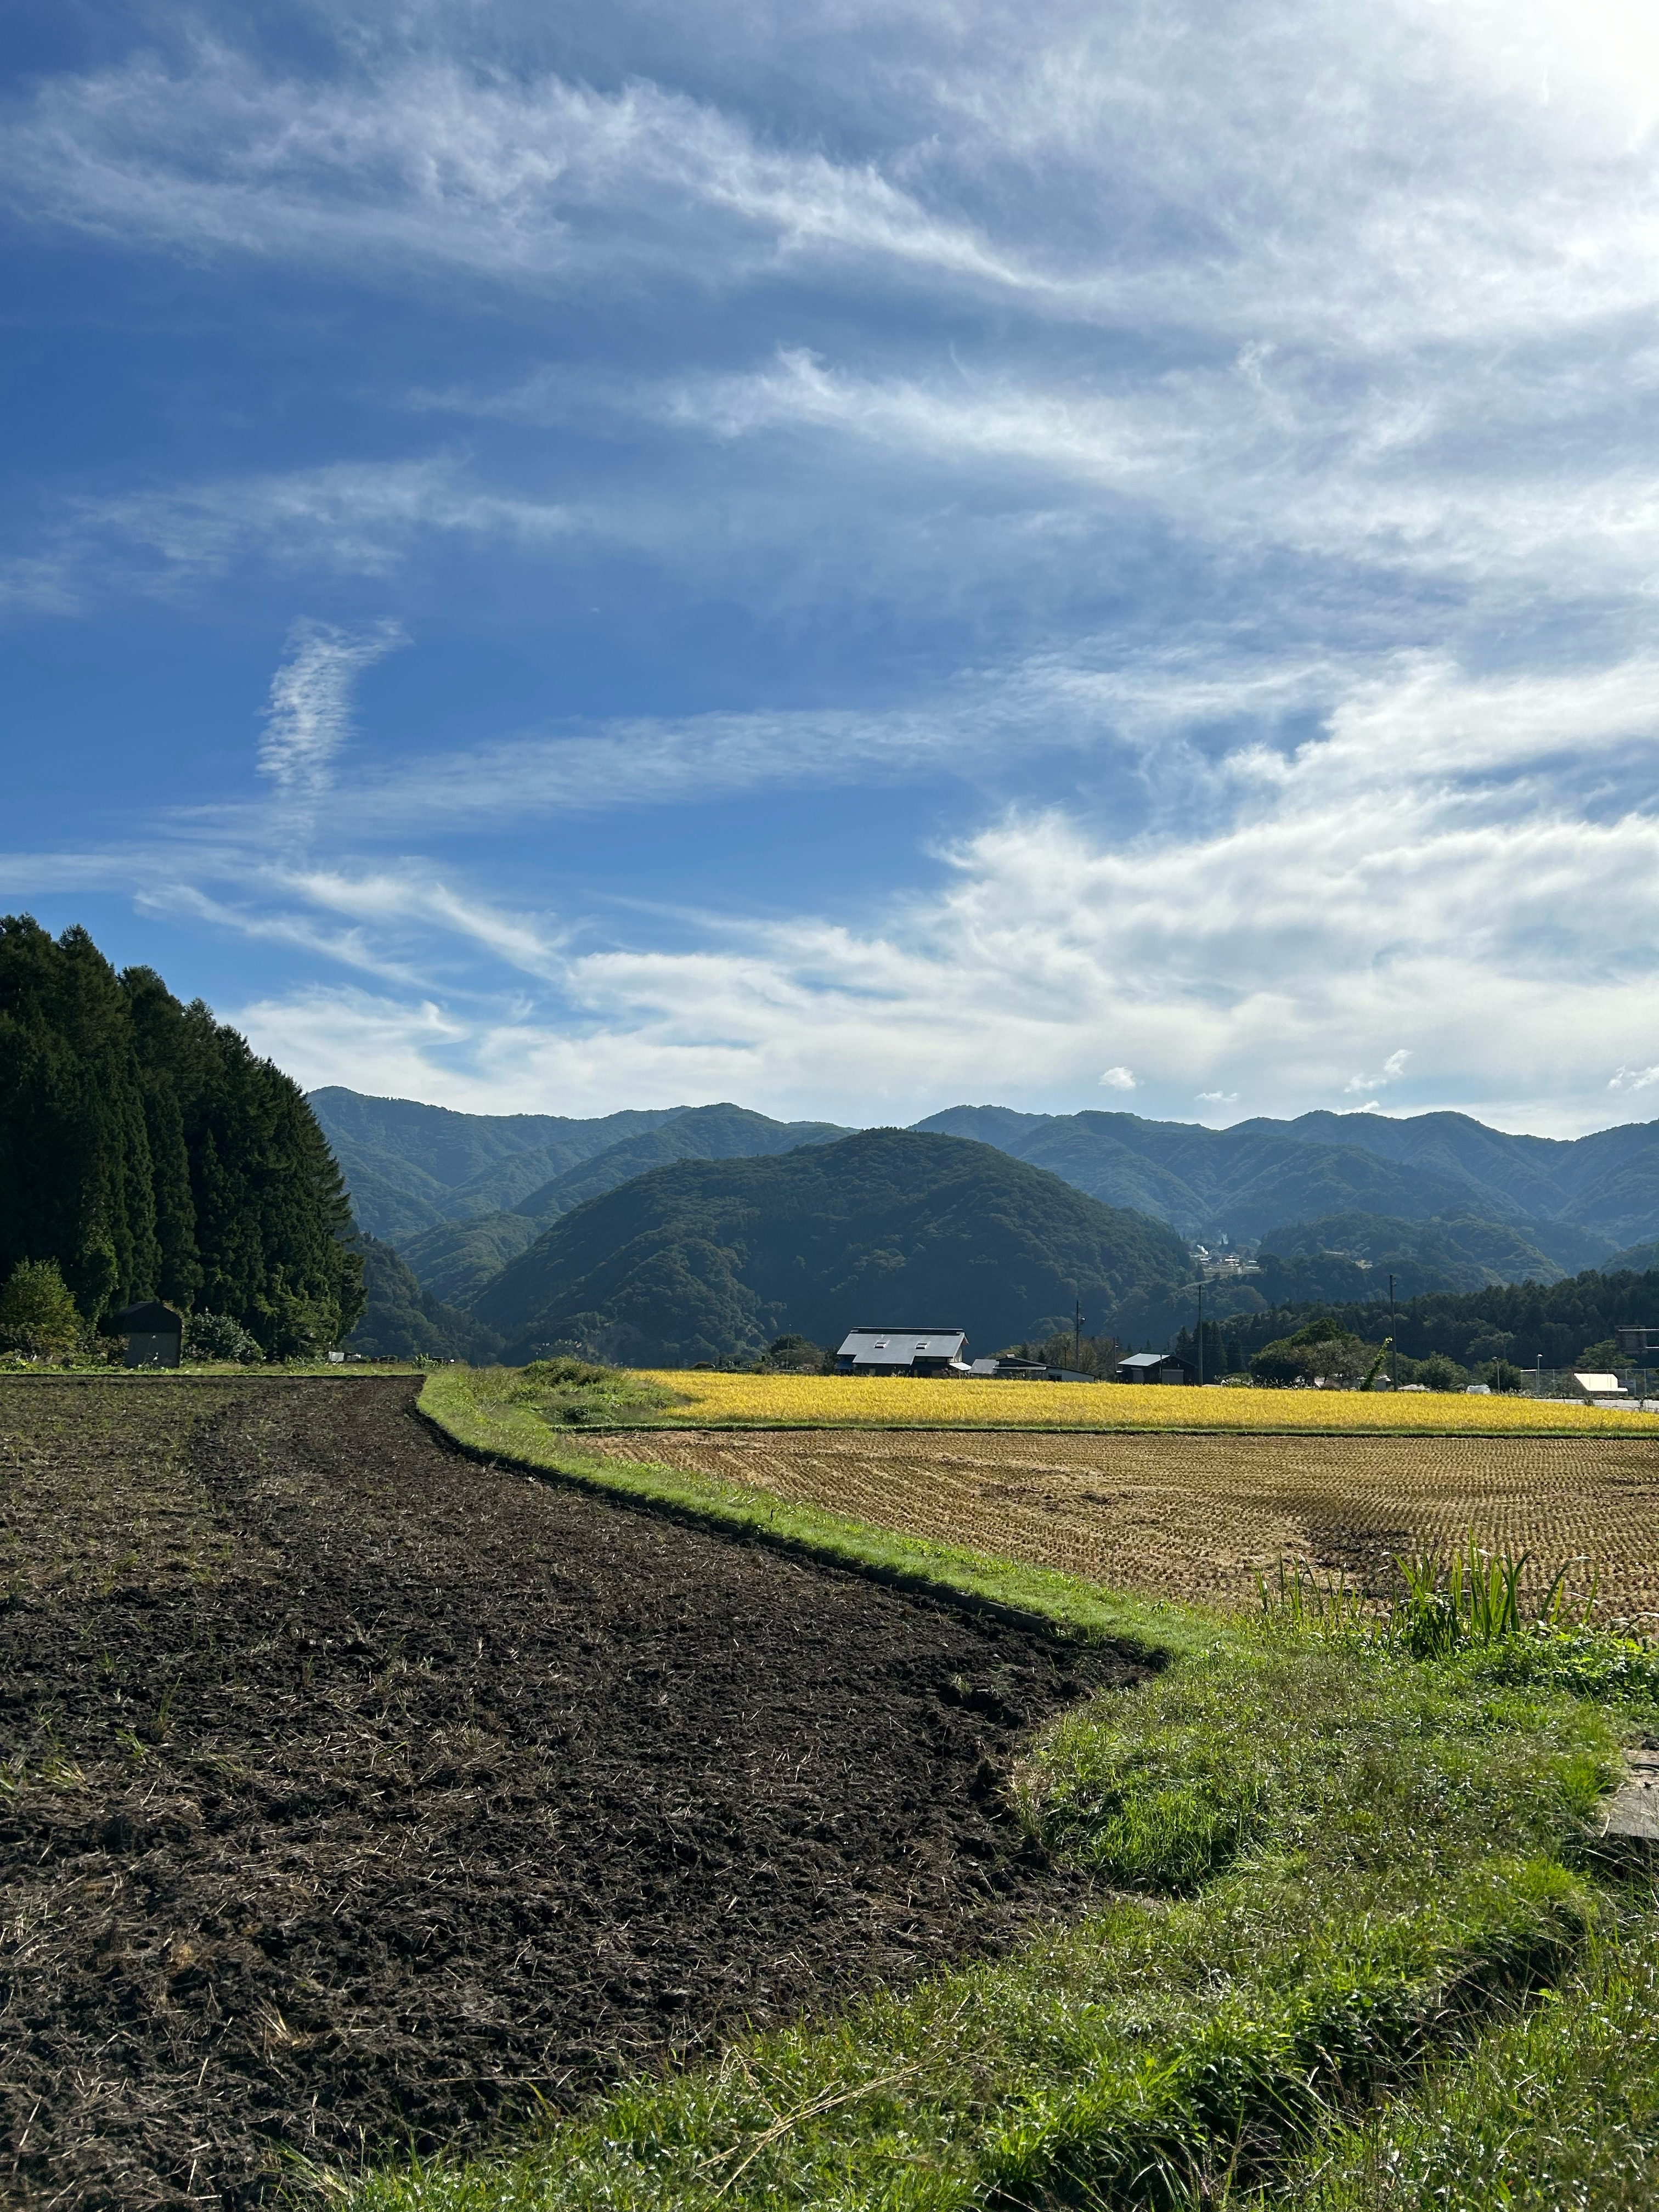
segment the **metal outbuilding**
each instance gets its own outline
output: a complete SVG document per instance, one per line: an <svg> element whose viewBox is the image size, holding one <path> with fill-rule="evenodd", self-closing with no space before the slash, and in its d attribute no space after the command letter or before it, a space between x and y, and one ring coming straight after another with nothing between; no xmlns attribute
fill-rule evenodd
<svg viewBox="0 0 1659 2212"><path fill-rule="evenodd" d="M882 1328L860 1326L850 1330L836 1353L838 1372L868 1375L911 1374L916 1376L970 1373L963 1358L967 1334L959 1328Z"/></svg>
<svg viewBox="0 0 1659 2212"><path fill-rule="evenodd" d="M1192 1384L1196 1380L1194 1367L1174 1354L1147 1352L1131 1355L1118 1364L1115 1371L1118 1381L1134 1383Z"/></svg>
<svg viewBox="0 0 1659 2212"><path fill-rule="evenodd" d="M128 1340L124 1364L129 1368L154 1367L177 1368L180 1364L183 1327L183 1317L160 1301L140 1302L107 1316L106 1325Z"/></svg>

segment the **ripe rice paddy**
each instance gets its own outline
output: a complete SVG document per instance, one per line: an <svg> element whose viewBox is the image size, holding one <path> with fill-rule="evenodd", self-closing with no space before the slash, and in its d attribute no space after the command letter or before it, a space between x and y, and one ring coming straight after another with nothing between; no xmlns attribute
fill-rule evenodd
<svg viewBox="0 0 1659 2212"><path fill-rule="evenodd" d="M1620 1408L1525 1397L1333 1390L1074 1385L975 1380L771 1375L675 1370L650 1375L684 1401L673 1411L654 1418L673 1425L836 1426L1101 1431L1148 1430L1251 1431L1533 1434L1659 1436L1659 1416Z"/></svg>
<svg viewBox="0 0 1659 2212"><path fill-rule="evenodd" d="M1633 1619L1647 1632L1659 1624L1659 1433L1634 1437L1625 1436L1280 1434L988 1432L852 1429L611 1432L582 1438L585 1452L735 1483L913 1536L957 1545L1164 1598L1254 1604L1259 1576L1297 1559L1359 1587L1381 1592L1400 1553L1455 1547L1469 1533L1494 1552L1529 1553L1543 1580L1563 1561L1578 1559L1577 1589L1599 1574L1598 1619ZM847 1383L848 1392L955 1389L955 1385ZM1096 1400L1132 1393L1054 1389L1053 1395ZM1145 1392L1146 1398L1198 1400L1198 1391ZM1039 1386L1006 1385L1030 1406ZM1273 1393L1274 1399L1299 1403L1304 1394ZM1368 1402L1347 1393L1337 1404Z"/></svg>

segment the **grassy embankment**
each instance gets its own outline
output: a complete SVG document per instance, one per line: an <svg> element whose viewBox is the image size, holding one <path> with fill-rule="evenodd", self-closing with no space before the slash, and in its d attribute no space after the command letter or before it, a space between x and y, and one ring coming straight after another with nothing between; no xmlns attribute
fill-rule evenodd
<svg viewBox="0 0 1659 2212"><path fill-rule="evenodd" d="M1627 1410L1514 1396L1214 1387L1201 1389L1013 1382L744 1374L693 1370L654 1372L639 1378L672 1395L668 1403L635 1416L640 1425L781 1427L827 1425L1097 1430L1203 1430L1240 1432L1376 1431L1407 1433L1616 1433L1659 1437L1659 1418Z"/></svg>
<svg viewBox="0 0 1659 2212"><path fill-rule="evenodd" d="M450 1370L428 1382L423 1407L465 1442L608 1489L1036 1611L1172 1655L1139 1692L1098 1697L1051 1730L1019 1778L1020 1814L1050 1850L1097 1870L1109 1895L1078 1924L1040 1936L1012 1959L963 1967L905 1996L866 2000L841 2018L750 2038L715 2063L634 2085L482 2160L382 2172L349 2186L356 2212L552 2212L801 2204L944 2212L944 2208L1261 2202L1354 2212L1365 2206L1635 2206L1659 2190L1659 2100L1651 1996L1659 1954L1647 1900L1597 1856L1594 1808L1620 1770L1619 1748L1659 1720L1659 1683L1650 1656L1595 1638L1510 1636L1425 1662L1394 1644L1284 1617L1249 1624L1149 1604L669 1472L593 1461L558 1426L557 1394Z"/></svg>

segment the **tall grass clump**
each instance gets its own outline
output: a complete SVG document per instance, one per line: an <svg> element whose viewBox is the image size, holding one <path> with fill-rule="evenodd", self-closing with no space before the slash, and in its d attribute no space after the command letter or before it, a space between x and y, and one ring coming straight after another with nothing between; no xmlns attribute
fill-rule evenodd
<svg viewBox="0 0 1659 2212"><path fill-rule="evenodd" d="M1419 1662L1463 1660L1466 1672L1512 1683L1529 1682L1603 1702L1659 1700L1659 1650L1621 1625L1593 1626L1600 1577L1592 1573L1583 1595L1570 1594L1574 1560L1558 1567L1538 1597L1528 1596L1525 1577L1530 1554L1492 1554L1479 1547L1471 1534L1463 1547L1443 1556L1427 1551L1395 1559L1396 1589L1375 1601L1334 1575L1320 1576L1304 1561L1281 1564L1275 1583L1258 1577L1262 1625L1279 1634L1376 1645Z"/></svg>

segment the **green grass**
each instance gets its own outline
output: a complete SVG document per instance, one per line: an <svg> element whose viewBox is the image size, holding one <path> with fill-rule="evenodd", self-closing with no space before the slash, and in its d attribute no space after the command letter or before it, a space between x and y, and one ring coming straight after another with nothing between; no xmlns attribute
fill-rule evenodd
<svg viewBox="0 0 1659 2212"><path fill-rule="evenodd" d="M800 2206L915 2212L1065 2205L1186 2208L1231 2200L1352 2212L1368 2206L1635 2205L1659 2160L1654 1924L1640 1893L1597 1861L1590 1833L1596 1800L1619 1773L1620 1746L1659 1720L1648 1675L1595 1674L1582 1634L1571 1682L1513 1659L1525 1637L1424 1661L1388 1639L1313 1629L1274 1613L1246 1623L1134 1601L660 1470L586 1462L529 1410L447 1370L429 1379L422 1405L470 1445L682 1513L1048 1616L1085 1635L1128 1632L1171 1662L1133 1692L1102 1692L1048 1732L1016 1778L1018 1814L1053 1853L1100 1876L1095 1908L1005 1958L734 2045L720 2062L635 2082L479 2159L396 2167L332 2185L360 2212L633 2212ZM1540 2160L1567 2193L1541 2196L1526 2175Z"/></svg>
<svg viewBox="0 0 1659 2212"><path fill-rule="evenodd" d="M1362 2124L1334 2130L1267 2203L1294 2203L1310 2212L1644 2212L1659 2200L1659 1926L1650 1911L1623 1929L1605 1923L1573 1968L1536 2006L1491 2028L1460 2060L1425 2074L1413 2096L1384 2107Z"/></svg>

